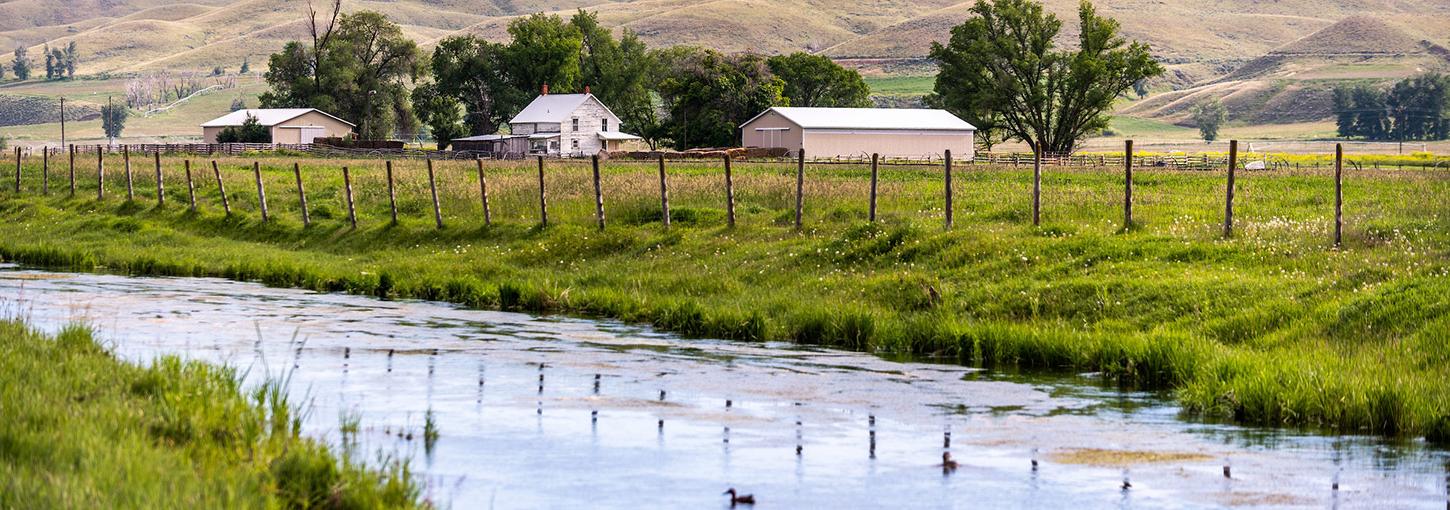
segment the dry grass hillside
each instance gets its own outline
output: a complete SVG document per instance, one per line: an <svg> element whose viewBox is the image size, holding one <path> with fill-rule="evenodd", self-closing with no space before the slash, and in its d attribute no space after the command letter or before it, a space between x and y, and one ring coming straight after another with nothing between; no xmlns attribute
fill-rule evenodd
<svg viewBox="0 0 1450 510"><path fill-rule="evenodd" d="M578 7L596 11L608 25L632 28L653 45L700 44L728 51L749 50L766 52L815 51L839 58L909 59L922 57L932 41L945 38L950 28L964 18L971 3L954 0L420 0L348 0L345 9L377 9L401 24L409 35L425 44L455 33L475 33L499 39L510 17L541 11L569 13ZM302 2L275 0L195 0L177 5L154 0L0 1L0 47L62 45L74 40L80 45L86 72L123 72L161 68L209 68L214 65L235 66L248 57L257 63L301 32ZM1159 56L1174 65L1209 65L1208 70L1243 62L1293 43L1344 18L1366 13L1416 28L1435 44L1450 47L1450 5L1441 0L1218 0L1099 0L1099 9L1121 21L1128 36L1151 43ZM1045 0L1049 8L1073 25L1077 0ZM1186 66L1187 79L1199 78L1204 70ZM1341 42L1360 41L1344 35Z"/></svg>
<svg viewBox="0 0 1450 510"><path fill-rule="evenodd" d="M1096 0L1100 12L1121 22L1125 36L1150 43L1169 73L1154 82L1154 95L1123 106L1122 114L1166 125L1189 126L1188 111L1203 101L1217 99L1229 106L1231 122L1245 124L1321 122L1328 117L1330 88L1344 82L1381 82L1431 70L1450 69L1450 1L1432 0ZM580 8L596 11L606 25L632 29L651 45L697 44L726 51L792 52L807 51L822 53L862 69L899 104L914 104L930 87L931 64L923 59L932 41L944 40L967 15L969 0L344 0L344 10L372 9L385 13L425 48L452 34L476 34L496 40L506 39L505 26L515 17L541 11L567 15ZM304 2L277 0L189 0L184 4L147 0L0 0L0 48L27 46L38 63L41 45L61 46L76 41L81 52L81 75L121 75L152 70L210 70L217 65L233 72L248 58L255 70L288 41L305 37ZM1064 44L1075 38L1077 0L1042 0L1065 21ZM0 85L0 94L59 94L46 87L16 89L13 84Z"/></svg>
<svg viewBox="0 0 1450 510"><path fill-rule="evenodd" d="M1349 17L1306 36L1276 48L1235 68L1225 75L1184 89L1154 95L1123 110L1124 114L1188 125L1192 109L1197 105L1212 100L1219 100L1227 107L1230 120L1253 124L1315 121L1331 115L1333 86L1351 83L1380 82L1400 79L1425 72L1450 70L1450 51L1420 26L1363 15Z"/></svg>

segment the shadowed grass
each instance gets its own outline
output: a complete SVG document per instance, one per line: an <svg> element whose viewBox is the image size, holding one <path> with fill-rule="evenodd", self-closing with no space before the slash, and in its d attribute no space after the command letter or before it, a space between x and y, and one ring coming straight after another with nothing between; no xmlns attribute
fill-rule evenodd
<svg viewBox="0 0 1450 510"><path fill-rule="evenodd" d="M426 175L420 162L396 163L401 222L391 226L381 162L302 160L314 224L302 227L289 160L273 157L262 162L273 222L261 223L248 159L221 160L234 215L222 215L215 184L199 184L201 212L186 212L184 186L171 186L165 208L126 206L114 199L95 203L93 187L76 198L38 196L37 162L27 161L25 194L0 198L0 257L32 264L138 274L223 277L318 290L450 301L481 308L585 314L648 323L689 336L795 341L882 353L933 356L974 363L1099 372L1122 383L1175 389L1188 410L1247 422L1450 439L1450 313L1450 177L1438 170L1356 170L1345 179L1345 244L1332 247L1332 174L1326 170L1243 172L1238 179L1235 235L1221 239L1224 181L1220 173L1140 169L1135 180L1135 227L1121 230L1121 173L1111 169L1049 168L1044 174L1043 227L1030 226L1030 169L962 164L954 181L956 228L946 232L940 168L928 166L883 166L879 223L865 223L869 168L847 165L807 167L804 232L793 231L795 167L780 163L740 162L735 166L738 227L724 226L724 184L718 161L671 163L672 228L662 229L655 164L608 161L603 168L607 229L596 229L588 162L548 161L549 228L538 228L537 174L533 162L486 162L494 224L484 227L473 162L437 163L445 229L434 229ZM349 229L340 190L342 164L352 168L360 228Z"/></svg>
<svg viewBox="0 0 1450 510"><path fill-rule="evenodd" d="M336 454L327 445L299 436L299 424L279 384L269 384L247 393L232 370L167 356L147 368L119 361L98 345L87 328L71 327L52 337L44 336L15 321L0 321L0 373L5 374L0 394L0 508L408 508L420 506L419 493L404 463L390 462L379 472Z"/></svg>

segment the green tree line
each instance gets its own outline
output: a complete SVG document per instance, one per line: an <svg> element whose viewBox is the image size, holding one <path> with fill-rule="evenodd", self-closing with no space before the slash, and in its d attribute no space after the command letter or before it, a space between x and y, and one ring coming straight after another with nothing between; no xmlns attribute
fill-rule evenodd
<svg viewBox="0 0 1450 510"><path fill-rule="evenodd" d="M870 107L870 90L858 72L844 68L826 57L802 52L772 56L746 52L730 54L694 45L652 49L627 27L617 33L601 25L596 14L581 9L569 18L541 13L513 20L507 27L508 42L493 42L471 34L443 38L428 55L402 35L400 28L380 13L365 10L343 15L336 0L330 14L309 9L307 21L311 41L293 41L271 58L266 78L272 89L261 97L262 107L313 107L335 112L359 125L360 136L373 139L414 133L424 126L442 148L461 136L497 133L547 85L556 93L578 93L587 87L624 122L623 128L644 138L653 147L732 146L738 142L738 126L770 106ZM950 111L977 125L982 143L1016 138L1050 153L1072 153L1083 138L1106 127L1113 101L1163 72L1145 44L1125 40L1116 21L1099 15L1089 1L1079 5L1077 44L1060 49L1055 42L1064 24L1035 0L977 0L970 18L953 30L947 44L933 43L930 55L940 66L934 91L927 103Z"/></svg>
<svg viewBox="0 0 1450 510"><path fill-rule="evenodd" d="M1383 141L1408 140L1450 140L1450 77L1436 73L1431 73L1402 80L1387 89L1364 85L1335 88L1333 94L1336 125L1340 136Z"/></svg>
<svg viewBox="0 0 1450 510"><path fill-rule="evenodd" d="M377 11L340 12L335 1L331 13L308 10L309 41L293 41L271 57L265 77L271 89L261 97L261 107L313 107L334 112L358 124L361 137L375 139L415 132L421 122L443 148L460 136L497 133L547 85L556 93L579 93L587 87L620 117L626 129L643 137L653 146L665 144L681 147L735 145L738 125L769 106L870 106L869 89L859 74L824 57L803 53L768 57L757 54L726 54L707 48L683 46L651 50L628 28L617 35L599 23L596 14L581 10L568 19L542 13L514 20L508 25L509 42L500 43L469 35L445 38L427 55L403 35L399 27Z"/></svg>

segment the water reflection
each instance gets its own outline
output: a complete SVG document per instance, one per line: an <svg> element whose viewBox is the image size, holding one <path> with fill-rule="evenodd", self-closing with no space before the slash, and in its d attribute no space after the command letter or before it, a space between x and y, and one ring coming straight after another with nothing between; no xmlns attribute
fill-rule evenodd
<svg viewBox="0 0 1450 510"><path fill-rule="evenodd" d="M1091 375L1012 373L916 362L894 362L855 353L783 345L676 339L635 325L464 310L442 305L301 292L219 280L66 275L13 270L0 271L0 299L25 301L32 324L52 331L76 317L90 321L124 358L145 361L165 352L247 368L252 383L275 371L268 359L292 368L291 390L311 405L304 430L356 452L386 451L415 458L430 496L451 507L625 507L629 506L692 507L722 504L720 490L733 485L779 507L951 507L966 501L981 507L1274 507L1379 506L1438 508L1450 506L1450 459L1420 443L1184 421L1167 395L1104 387ZM947 478L939 475L942 453L955 453L959 468Z"/></svg>

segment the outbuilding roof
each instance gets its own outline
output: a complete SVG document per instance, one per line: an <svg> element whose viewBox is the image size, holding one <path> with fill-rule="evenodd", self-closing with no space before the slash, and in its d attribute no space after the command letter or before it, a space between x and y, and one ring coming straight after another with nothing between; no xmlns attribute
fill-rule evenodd
<svg viewBox="0 0 1450 510"><path fill-rule="evenodd" d="M201 124L201 127L222 127L241 126L246 120L248 116L256 117L260 125L270 127L293 119L310 112L316 112L327 116L351 126L356 126L349 122L315 108L278 108L276 109L246 109L234 111L223 116Z"/></svg>
<svg viewBox="0 0 1450 510"><path fill-rule="evenodd" d="M586 93L582 94L544 94L538 96L518 114L510 120L510 124L521 123L562 123L570 118L575 111L585 102L591 99L598 101L592 94ZM613 115L606 104L598 103Z"/></svg>
<svg viewBox="0 0 1450 510"><path fill-rule="evenodd" d="M742 128L769 112L774 111L803 129L867 129L900 130L964 131L976 131L975 127L947 111L938 109L847 108L798 107L772 107L741 125Z"/></svg>

